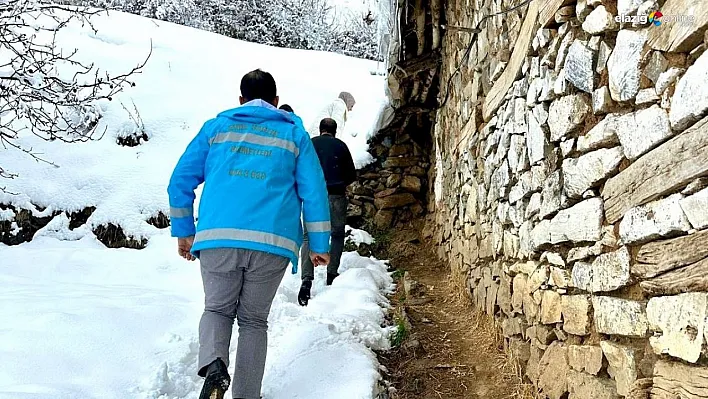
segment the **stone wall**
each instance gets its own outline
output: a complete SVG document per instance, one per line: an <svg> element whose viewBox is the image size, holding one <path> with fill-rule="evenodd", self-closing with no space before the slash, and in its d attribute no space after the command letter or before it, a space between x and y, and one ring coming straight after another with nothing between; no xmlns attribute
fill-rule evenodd
<svg viewBox="0 0 708 399"><path fill-rule="evenodd" d="M348 215L348 224L357 227L368 221L374 229L385 230L423 215L428 207L429 176L432 145L432 133L437 104L441 58L441 28L444 24L444 15L447 4L439 0L399 0L396 7L390 46L387 93L391 103L377 124L383 128L369 142L370 152L376 161L358 172L358 182L349 187L350 205Z"/></svg>
<svg viewBox="0 0 708 399"><path fill-rule="evenodd" d="M507 9L519 3L506 0L455 0L447 6L447 31L443 41L440 98L450 97L438 112L434 132L434 175L428 188L434 212L429 218L428 235L439 247L439 256L450 262L458 286L469 294L476 307L497 318L509 346L522 362L526 376L549 398L681 397L688 398L708 397L708 320L708 51L708 3L665 0L660 8L664 15L692 15L693 22L666 21L660 25L650 24L647 17L617 21L617 15L646 15L660 7L655 1L619 0L537 0L518 10L486 20L478 34L474 29L481 16Z"/></svg>
<svg viewBox="0 0 708 399"><path fill-rule="evenodd" d="M425 193L427 192L427 172L430 166L428 153L425 148L411 139L409 135L403 134L399 136L383 135L377 136L370 144L370 152L377 160L358 172L358 181L348 187L350 202L348 213L348 224L354 226L361 225L363 220L371 220L376 228L384 230L398 223L405 223L416 217L420 217L424 212Z"/></svg>

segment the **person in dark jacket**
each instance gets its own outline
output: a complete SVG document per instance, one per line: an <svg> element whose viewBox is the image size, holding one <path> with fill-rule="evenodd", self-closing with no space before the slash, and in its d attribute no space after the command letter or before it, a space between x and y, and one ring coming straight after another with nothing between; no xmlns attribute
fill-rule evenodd
<svg viewBox="0 0 708 399"><path fill-rule="evenodd" d="M330 261L327 267L327 277L326 284L331 285L333 281L338 275L338 270L345 240L345 229L348 201L346 195L346 187L356 180L356 169L350 151L344 142L336 138L337 124L333 118L323 118L319 124L320 135L311 140L320 161L325 178L329 196L330 218L331 222ZM298 298L299 305L306 306L310 298L310 292L314 275L314 266L307 255L309 251L309 243L305 240L302 247L302 270L301 275L302 283Z"/></svg>
<svg viewBox="0 0 708 399"><path fill-rule="evenodd" d="M284 104L279 107L280 111L281 110L289 113L291 118L295 123L297 126L304 130L305 130L303 123L301 118L295 114L293 109L290 105L286 104Z"/></svg>

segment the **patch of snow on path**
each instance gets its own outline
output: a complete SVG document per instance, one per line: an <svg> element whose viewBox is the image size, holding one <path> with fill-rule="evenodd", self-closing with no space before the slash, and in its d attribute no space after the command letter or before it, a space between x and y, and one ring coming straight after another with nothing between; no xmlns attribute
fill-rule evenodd
<svg viewBox="0 0 708 399"><path fill-rule="evenodd" d="M197 398L203 380L196 375L197 328L203 307L203 295L198 263L184 261L176 255L174 239L163 233L153 238L145 250L108 249L90 237L69 243L45 236L19 246L0 246L0 304L0 357L4 366L0 370L0 399L37 398L161 398ZM388 349L391 328L383 327L388 301L384 294L392 292L393 283L385 262L362 257L352 251L343 255L339 278L329 287L324 286L326 268L318 268L309 307L301 307L296 303L300 276L287 273L277 293L269 320L269 349L263 392L266 399L319 398L372 398L379 377L377 360L371 349ZM234 333L232 344L232 360L238 337Z"/></svg>
<svg viewBox="0 0 708 399"><path fill-rule="evenodd" d="M362 244L372 244L375 240L369 233L364 230L353 228L346 226L345 229L347 236L346 240L352 243L358 247Z"/></svg>

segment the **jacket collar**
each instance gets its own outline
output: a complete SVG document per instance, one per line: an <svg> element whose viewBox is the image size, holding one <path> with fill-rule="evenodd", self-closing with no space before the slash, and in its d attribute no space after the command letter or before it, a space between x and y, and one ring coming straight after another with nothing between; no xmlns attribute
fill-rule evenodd
<svg viewBox="0 0 708 399"><path fill-rule="evenodd" d="M261 99L255 99L257 100L252 100L248 102L241 105L241 107L253 106L254 107L260 107L275 111L281 114L286 116L289 120L293 119L290 112L283 110L277 108L271 104Z"/></svg>
<svg viewBox="0 0 708 399"><path fill-rule="evenodd" d="M243 107L249 106L253 106L262 107L274 110L278 109L271 104L261 99L255 99L241 105Z"/></svg>
<svg viewBox="0 0 708 399"><path fill-rule="evenodd" d="M227 117L231 118L235 117L251 119L258 119L253 123L261 123L258 121L273 120L283 120L294 124L294 120L290 113L277 108L271 104L261 99L256 99L243 104L235 108L221 112L218 116Z"/></svg>

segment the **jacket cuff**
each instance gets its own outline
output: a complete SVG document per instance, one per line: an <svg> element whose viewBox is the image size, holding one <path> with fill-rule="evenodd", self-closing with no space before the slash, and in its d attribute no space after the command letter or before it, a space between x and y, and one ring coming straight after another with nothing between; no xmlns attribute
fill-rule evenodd
<svg viewBox="0 0 708 399"><path fill-rule="evenodd" d="M193 217L184 217L180 218L170 217L171 227L171 236L181 238L195 236L196 230Z"/></svg>
<svg viewBox="0 0 708 399"><path fill-rule="evenodd" d="M330 249L330 242L329 244L330 236L330 232L328 231L326 232L308 232L308 236L310 248L310 252L320 253L322 254L329 253Z"/></svg>

